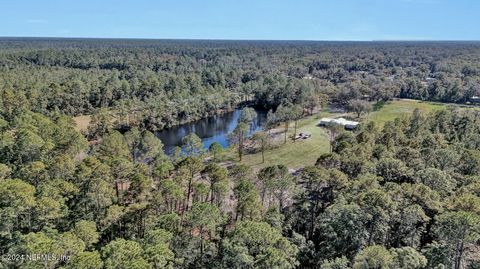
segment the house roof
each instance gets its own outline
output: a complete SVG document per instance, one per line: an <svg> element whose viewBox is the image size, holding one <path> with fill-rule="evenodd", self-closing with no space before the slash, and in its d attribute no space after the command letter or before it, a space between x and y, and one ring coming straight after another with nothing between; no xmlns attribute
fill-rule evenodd
<svg viewBox="0 0 480 269"><path fill-rule="evenodd" d="M345 126L347 125L352 126L356 126L360 123L359 122L353 121L348 120L344 118L333 119L329 118L322 118L320 121L320 123L326 124L324 123L330 123L339 124Z"/></svg>

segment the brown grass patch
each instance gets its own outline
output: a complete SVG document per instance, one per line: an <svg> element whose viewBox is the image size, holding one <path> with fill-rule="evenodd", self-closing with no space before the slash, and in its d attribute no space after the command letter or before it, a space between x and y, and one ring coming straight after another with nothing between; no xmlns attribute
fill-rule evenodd
<svg viewBox="0 0 480 269"><path fill-rule="evenodd" d="M74 128L79 131L84 132L88 130L88 126L90 125L91 121L91 116L89 115L83 115L81 116L73 117L73 119L75 123L76 127Z"/></svg>

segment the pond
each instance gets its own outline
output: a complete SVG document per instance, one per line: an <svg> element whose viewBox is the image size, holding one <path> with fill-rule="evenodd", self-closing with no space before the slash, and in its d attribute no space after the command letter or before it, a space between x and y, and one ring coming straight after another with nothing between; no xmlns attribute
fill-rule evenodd
<svg viewBox="0 0 480 269"><path fill-rule="evenodd" d="M183 137L193 132L201 138L205 148L208 148L212 143L216 142L220 143L223 147L227 147L230 145L229 140L229 134L236 128L241 113L241 109L237 109L233 111L219 115L213 116L192 122L165 129L156 133L157 137L162 141L166 153L171 153L176 146L181 146L182 140ZM252 124L248 135L251 135L256 132L262 130L266 121L267 111L261 110L256 110L257 115Z"/></svg>

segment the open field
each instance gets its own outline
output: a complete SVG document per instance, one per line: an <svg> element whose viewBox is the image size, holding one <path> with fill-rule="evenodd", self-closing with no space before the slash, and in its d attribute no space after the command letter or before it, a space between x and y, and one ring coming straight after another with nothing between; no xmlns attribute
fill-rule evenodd
<svg viewBox="0 0 480 269"><path fill-rule="evenodd" d="M412 113L416 108L423 112L426 113L433 111L439 110L446 107L446 104L420 101L416 100L406 99L399 99L387 103L379 110L371 113L366 117L365 121L373 121L381 125L385 123L403 115Z"/></svg>
<svg viewBox="0 0 480 269"><path fill-rule="evenodd" d="M309 165L313 165L321 153L329 151L329 143L326 131L322 128L316 126L316 125L323 113L319 115L313 116L299 121L297 128L297 133L304 132L310 133L312 137L304 140L302 139L295 141L288 139L286 144L283 144L283 134L280 135L282 138L278 147L265 151L265 163L262 163L262 157L260 153L245 155L242 163L246 164L255 168L259 168L275 164L284 164L293 169L297 169ZM293 135L293 122L289 129L288 136Z"/></svg>
<svg viewBox="0 0 480 269"><path fill-rule="evenodd" d="M293 169L297 169L309 165L313 165L321 154L329 151L329 142L325 129L317 126L319 119L323 117L338 117L347 115L354 118L354 115L349 113L334 113L322 112L318 114L299 121L298 129L297 133L302 132L308 132L312 134L311 138L294 142L289 138L286 144L280 143L276 147L265 152L265 163L262 163L262 158L261 153L249 154L245 155L242 163L250 166L256 169L275 164L284 164ZM381 125L386 122L413 112L417 108L426 113L433 111L439 110L446 107L446 104L427 102L405 99L399 99L387 103L379 110L371 113L360 121L373 121ZM230 152L226 155L231 159L236 159L235 152ZM289 135L293 135L293 122L289 129Z"/></svg>

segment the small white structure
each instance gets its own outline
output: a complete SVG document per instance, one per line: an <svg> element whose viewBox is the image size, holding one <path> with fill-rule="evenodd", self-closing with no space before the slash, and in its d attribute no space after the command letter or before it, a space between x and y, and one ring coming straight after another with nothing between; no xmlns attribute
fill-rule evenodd
<svg viewBox="0 0 480 269"><path fill-rule="evenodd" d="M321 126L328 126L334 124L345 126L343 127L348 130L352 130L356 128L360 122L352 121L342 118L335 119L327 118L322 118L319 123L318 125Z"/></svg>

